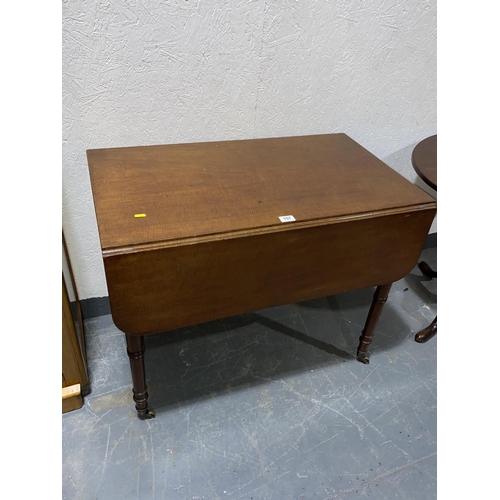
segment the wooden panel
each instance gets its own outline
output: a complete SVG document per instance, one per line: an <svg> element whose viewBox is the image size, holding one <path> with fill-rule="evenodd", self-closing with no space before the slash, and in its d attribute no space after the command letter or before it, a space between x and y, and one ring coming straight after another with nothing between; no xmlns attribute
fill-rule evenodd
<svg viewBox="0 0 500 500"><path fill-rule="evenodd" d="M232 232L280 225L279 216L292 215L301 222L424 204L434 202L431 198L344 134L189 144L91 150L87 153L102 249L106 249ZM142 218L135 218L133 214L147 214Z"/></svg>
<svg viewBox="0 0 500 500"><path fill-rule="evenodd" d="M133 253L109 254L104 259L113 319L118 328L129 334L143 334L154 333L275 306L392 282L405 276L417 262L435 213L435 207L421 210L327 224L321 226L189 244Z"/></svg>
<svg viewBox="0 0 500 500"><path fill-rule="evenodd" d="M62 363L63 387L75 384L80 384L83 386L87 384L88 380L77 335L67 290L63 274L62 281Z"/></svg>
<svg viewBox="0 0 500 500"><path fill-rule="evenodd" d="M83 406L83 402L81 394L81 388L80 384L76 384L71 386L63 388L62 391L62 413L64 413L78 409Z"/></svg>

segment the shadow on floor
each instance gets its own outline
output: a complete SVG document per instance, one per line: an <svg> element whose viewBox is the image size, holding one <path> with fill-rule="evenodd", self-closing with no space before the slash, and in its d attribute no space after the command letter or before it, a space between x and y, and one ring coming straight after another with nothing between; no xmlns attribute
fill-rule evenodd
<svg viewBox="0 0 500 500"><path fill-rule="evenodd" d="M160 412L188 404L192 401L245 389L254 385L337 363L349 363L351 370L370 370L355 358L359 337L372 300L374 287L343 294L238 316L151 336L145 337L147 378L150 396L150 407ZM393 307L389 298L377 326L370 351L376 362L376 355L406 340L409 332L409 327Z"/></svg>
<svg viewBox="0 0 500 500"><path fill-rule="evenodd" d="M425 303L436 304L437 300L437 294L427 288L425 284L437 279L431 279L415 272L416 273L411 273L406 276L406 280L408 284L421 300L425 302Z"/></svg>

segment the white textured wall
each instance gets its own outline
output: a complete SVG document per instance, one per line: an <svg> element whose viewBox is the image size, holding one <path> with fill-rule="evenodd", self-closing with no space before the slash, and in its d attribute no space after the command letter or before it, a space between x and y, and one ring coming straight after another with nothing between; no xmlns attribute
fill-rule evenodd
<svg viewBox="0 0 500 500"><path fill-rule="evenodd" d="M67 0L63 4L63 222L81 299L107 295L85 153L86 149L93 148L345 132L410 180L416 180L410 160L411 150L421 139L436 133L436 0L310 1L203 1L84 1Z"/></svg>

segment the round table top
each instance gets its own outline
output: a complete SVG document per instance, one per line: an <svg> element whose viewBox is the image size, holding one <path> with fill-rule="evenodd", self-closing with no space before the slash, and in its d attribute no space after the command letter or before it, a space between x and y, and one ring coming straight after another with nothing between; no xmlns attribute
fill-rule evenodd
<svg viewBox="0 0 500 500"><path fill-rule="evenodd" d="M437 135L433 135L421 141L414 149L412 155L412 164L419 177L428 185L432 188L437 191Z"/></svg>

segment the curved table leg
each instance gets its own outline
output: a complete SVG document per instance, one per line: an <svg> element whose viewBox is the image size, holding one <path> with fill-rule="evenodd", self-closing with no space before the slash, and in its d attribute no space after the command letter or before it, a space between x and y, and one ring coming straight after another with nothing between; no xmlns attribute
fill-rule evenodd
<svg viewBox="0 0 500 500"><path fill-rule="evenodd" d="M429 326L425 328L418 332L415 336L415 341L420 343L424 343L434 337L437 333L437 315L436 317ZM434 271L424 260L418 264L418 266L421 272L427 277L431 279L437 278L437 271Z"/></svg>
<svg viewBox="0 0 500 500"><path fill-rule="evenodd" d="M415 341L420 343L424 343L431 339L432 338L437 334L437 315L436 317L432 322L430 325L418 332L415 336Z"/></svg>
<svg viewBox="0 0 500 500"><path fill-rule="evenodd" d="M435 271L431 268L429 264L428 265L425 261L421 261L418 265L419 268L424 275L430 279L437 278L437 271Z"/></svg>
<svg viewBox="0 0 500 500"><path fill-rule="evenodd" d="M129 357L133 384L133 398L136 404L135 407L141 420L151 419L155 417L155 412L152 410L148 410L148 397L145 374L144 355L145 349L143 336L126 334L127 349L127 353Z"/></svg>
<svg viewBox="0 0 500 500"><path fill-rule="evenodd" d="M375 292L365 325L365 326L359 339L359 345L357 351L357 360L365 364L369 364L369 357L367 351L368 346L371 344L373 337L373 331L380 315L382 311L383 306L387 299L392 283L384 285L378 286Z"/></svg>

